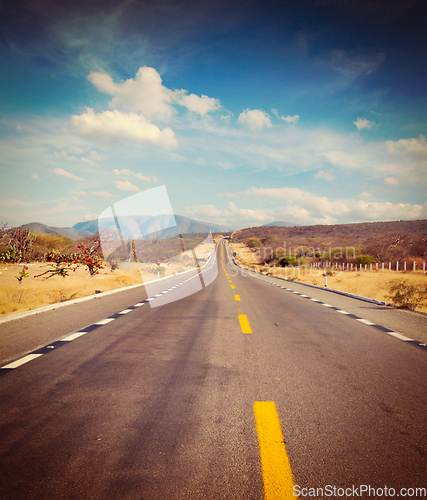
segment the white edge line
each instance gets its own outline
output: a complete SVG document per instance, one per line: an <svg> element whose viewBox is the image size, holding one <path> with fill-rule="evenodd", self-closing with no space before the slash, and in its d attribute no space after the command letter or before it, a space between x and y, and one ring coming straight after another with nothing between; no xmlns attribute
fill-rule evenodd
<svg viewBox="0 0 427 500"><path fill-rule="evenodd" d="M335 306L329 305L331 304L322 303L322 305L329 308L333 307Z"/></svg>
<svg viewBox="0 0 427 500"><path fill-rule="evenodd" d="M44 354L30 354L16 361L2 367L0 368L5 369L13 369L18 367L26 363L43 355Z"/></svg>
<svg viewBox="0 0 427 500"><path fill-rule="evenodd" d="M118 313L119 314L126 314L132 311L132 309L127 309L125 310L124 310Z"/></svg>
<svg viewBox="0 0 427 500"><path fill-rule="evenodd" d="M60 339L63 341L71 341L77 338L86 334L88 332L77 332Z"/></svg>
<svg viewBox="0 0 427 500"><path fill-rule="evenodd" d="M93 324L98 325L104 325L112 321L114 321L114 318L108 318L104 319Z"/></svg>
<svg viewBox="0 0 427 500"><path fill-rule="evenodd" d="M373 323L368 320L362 319L363 318L358 318L357 321L358 321L365 324L369 326L373 326L376 324L374 323Z"/></svg>
<svg viewBox="0 0 427 500"><path fill-rule="evenodd" d="M388 334L397 338L403 341L411 341L413 340L397 332L387 332Z"/></svg>
<svg viewBox="0 0 427 500"><path fill-rule="evenodd" d="M343 310L337 310L337 312L345 315L348 315L351 314Z"/></svg>

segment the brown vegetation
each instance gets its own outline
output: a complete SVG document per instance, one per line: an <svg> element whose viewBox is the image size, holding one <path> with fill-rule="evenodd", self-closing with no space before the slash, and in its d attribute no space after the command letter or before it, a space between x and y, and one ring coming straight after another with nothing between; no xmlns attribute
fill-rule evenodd
<svg viewBox="0 0 427 500"><path fill-rule="evenodd" d="M382 222L335 225L323 225L292 227L265 226L249 228L237 231L232 234L232 241L240 241L251 247L257 247L261 258L267 263L274 263L287 254L295 258L307 257L336 262L356 262L356 257L360 255L370 256L377 262L394 262L407 260L410 266L415 258L420 263L427 258L427 220L412 221Z"/></svg>

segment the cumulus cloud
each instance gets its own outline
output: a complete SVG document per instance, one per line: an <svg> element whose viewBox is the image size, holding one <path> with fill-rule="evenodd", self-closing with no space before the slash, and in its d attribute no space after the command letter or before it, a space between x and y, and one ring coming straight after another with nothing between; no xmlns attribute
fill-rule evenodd
<svg viewBox="0 0 427 500"><path fill-rule="evenodd" d="M121 190L137 192L138 192L142 191L135 185L134 185L129 181L115 181L116 187Z"/></svg>
<svg viewBox="0 0 427 500"><path fill-rule="evenodd" d="M214 111L220 108L220 104L219 100L203 95L200 97L194 94L187 95L183 94L178 99L178 104L185 107L190 111L198 114L203 116L210 112Z"/></svg>
<svg viewBox="0 0 427 500"><path fill-rule="evenodd" d="M157 120L169 122L175 112L172 103L174 96L173 92L162 85L162 80L156 69L144 66L139 69L134 79L131 78L121 83L115 84L111 76L104 72L91 72L88 77L98 90L114 97L109 105L112 110L117 108L132 112L141 111L148 120Z"/></svg>
<svg viewBox="0 0 427 500"><path fill-rule="evenodd" d="M186 208L185 211L188 215L201 218L205 217L209 218L213 218L222 216L222 210L217 209L214 205L200 205Z"/></svg>
<svg viewBox="0 0 427 500"><path fill-rule="evenodd" d="M114 97L109 104L111 109L121 109L132 112L139 111L150 121L160 120L168 123L176 113L173 103L186 107L190 111L203 116L221 107L219 100L203 95L188 94L186 90L172 90L163 85L161 75L153 68L145 66L138 69L135 77L118 84L114 82L111 76L104 72L91 72L88 77L98 90Z"/></svg>
<svg viewBox="0 0 427 500"><path fill-rule="evenodd" d="M113 169L113 174L116 175L122 175L124 176L133 174L134 173L130 170L126 169L117 170L119 169Z"/></svg>
<svg viewBox="0 0 427 500"><path fill-rule="evenodd" d="M83 181L83 179L78 177L72 173L57 167L53 170L51 171L54 173L58 176L66 177L66 178L74 180Z"/></svg>
<svg viewBox="0 0 427 500"><path fill-rule="evenodd" d="M353 122L356 126L358 130L367 129L369 130L370 129L375 125L375 123L364 118L358 117L356 121L354 122Z"/></svg>
<svg viewBox="0 0 427 500"><path fill-rule="evenodd" d="M276 109L272 109L273 114L278 118L287 123L293 123L291 124L297 123L295 122L299 120L299 115L289 116L291 115L286 116L286 117L283 115L279 115L278 111Z"/></svg>
<svg viewBox="0 0 427 500"><path fill-rule="evenodd" d="M401 139L397 141L386 141L386 146L388 151L392 154L408 155L421 160L427 160L427 141L425 135L420 135L419 138Z"/></svg>
<svg viewBox="0 0 427 500"><path fill-rule="evenodd" d="M135 173L135 177L136 177L141 180L147 182L152 182L157 183L158 181L157 177L153 176L152 177L146 176L141 173Z"/></svg>
<svg viewBox="0 0 427 500"><path fill-rule="evenodd" d="M66 154L66 151L62 150L58 152L58 151L55 152L55 156L58 158L67 160L68 161L78 161L78 160L75 156Z"/></svg>
<svg viewBox="0 0 427 500"><path fill-rule="evenodd" d="M314 176L315 179L321 179L325 180L329 182L333 181L335 178L335 177L330 170L326 171L322 170L319 170Z"/></svg>
<svg viewBox="0 0 427 500"><path fill-rule="evenodd" d="M264 111L256 109L252 110L247 109L242 112L237 120L237 122L249 129L250 131L255 132L263 130L265 128L270 128L273 126L270 118Z"/></svg>
<svg viewBox="0 0 427 500"><path fill-rule="evenodd" d="M75 132L83 137L104 142L112 142L120 139L138 143L143 142L148 142L168 148L176 146L177 142L175 138L174 133L169 127L161 130L155 125L150 123L144 116L133 113L126 114L117 110L111 111L106 111L96 114L92 108L88 108L85 114L72 116L71 122Z"/></svg>
<svg viewBox="0 0 427 500"><path fill-rule="evenodd" d="M279 220L284 218L292 222L303 224L333 224L338 223L383 220L420 219L427 217L427 202L423 205L418 204L383 202L367 201L363 195L358 199L336 200L330 200L326 197L321 197L297 188L257 188L253 187L243 192L231 194L230 196L243 198L256 199L272 202L279 202L280 206L266 210L258 210L251 221L255 223L265 214L267 220ZM224 210L222 214L225 220L228 214ZM251 213L246 211L247 215Z"/></svg>
<svg viewBox="0 0 427 500"><path fill-rule="evenodd" d="M31 175L31 179L36 180L41 180L38 174L39 173L35 173Z"/></svg>

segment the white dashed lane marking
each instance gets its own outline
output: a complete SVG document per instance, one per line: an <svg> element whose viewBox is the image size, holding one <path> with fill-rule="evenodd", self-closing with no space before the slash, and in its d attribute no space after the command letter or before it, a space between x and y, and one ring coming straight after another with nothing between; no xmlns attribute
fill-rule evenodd
<svg viewBox="0 0 427 500"><path fill-rule="evenodd" d="M7 369L7 370L16 368L28 362L41 356L43 355L41 354L30 354L16 361L2 367L2 369Z"/></svg>
<svg viewBox="0 0 427 500"><path fill-rule="evenodd" d="M353 314L346 311L340 309L329 304L324 303L318 299L312 298L306 295L286 287L279 285L282 289L290 292L303 298L306 298L311 301L316 302L326 307L336 311L342 315L346 315L368 326L372 326L382 331L387 334L405 342L409 342L414 345L422 348L427 350L427 345L416 341L398 332L391 331L386 328L376 324L366 319L360 318ZM273 285L278 286L277 283L272 282L264 279L256 275L250 275L265 282Z"/></svg>
<svg viewBox="0 0 427 500"><path fill-rule="evenodd" d="M4 366L0 367L0 375L4 374L32 360L37 358L42 355L80 337L96 329L113 321L123 315L127 314L133 310L169 292L190 280L194 277L190 277L174 286L159 293L143 301L136 304L129 308L119 312L110 317L104 319L96 322L86 327L81 331L70 334L62 339L52 343L52 345L48 345L37 350L15 361Z"/></svg>
<svg viewBox="0 0 427 500"><path fill-rule="evenodd" d="M357 320L358 321L365 324L369 326L373 326L376 324L374 323L373 323L365 319L360 318L356 318Z"/></svg>

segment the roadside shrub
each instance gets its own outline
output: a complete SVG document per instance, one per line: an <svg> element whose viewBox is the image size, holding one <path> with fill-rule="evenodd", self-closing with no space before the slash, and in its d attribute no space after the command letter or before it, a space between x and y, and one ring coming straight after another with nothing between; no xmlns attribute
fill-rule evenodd
<svg viewBox="0 0 427 500"><path fill-rule="evenodd" d="M367 254L361 254L363 255L358 255L355 260L355 263L358 265L362 264L363 265L368 265L372 263L375 263L375 257L372 256Z"/></svg>
<svg viewBox="0 0 427 500"><path fill-rule="evenodd" d="M248 239L246 245L250 248L259 248L263 246L261 241L260 239L255 237L252 237Z"/></svg>
<svg viewBox="0 0 427 500"><path fill-rule="evenodd" d="M392 284L390 289L390 293L387 297L392 300L392 301L397 308L404 308L414 310L424 301L427 299L427 285L421 286L414 285L403 281L397 281Z"/></svg>
<svg viewBox="0 0 427 500"><path fill-rule="evenodd" d="M290 265L291 265L291 261L294 260L289 255L285 255L282 257L278 259L277 265L280 267L286 267Z"/></svg>

